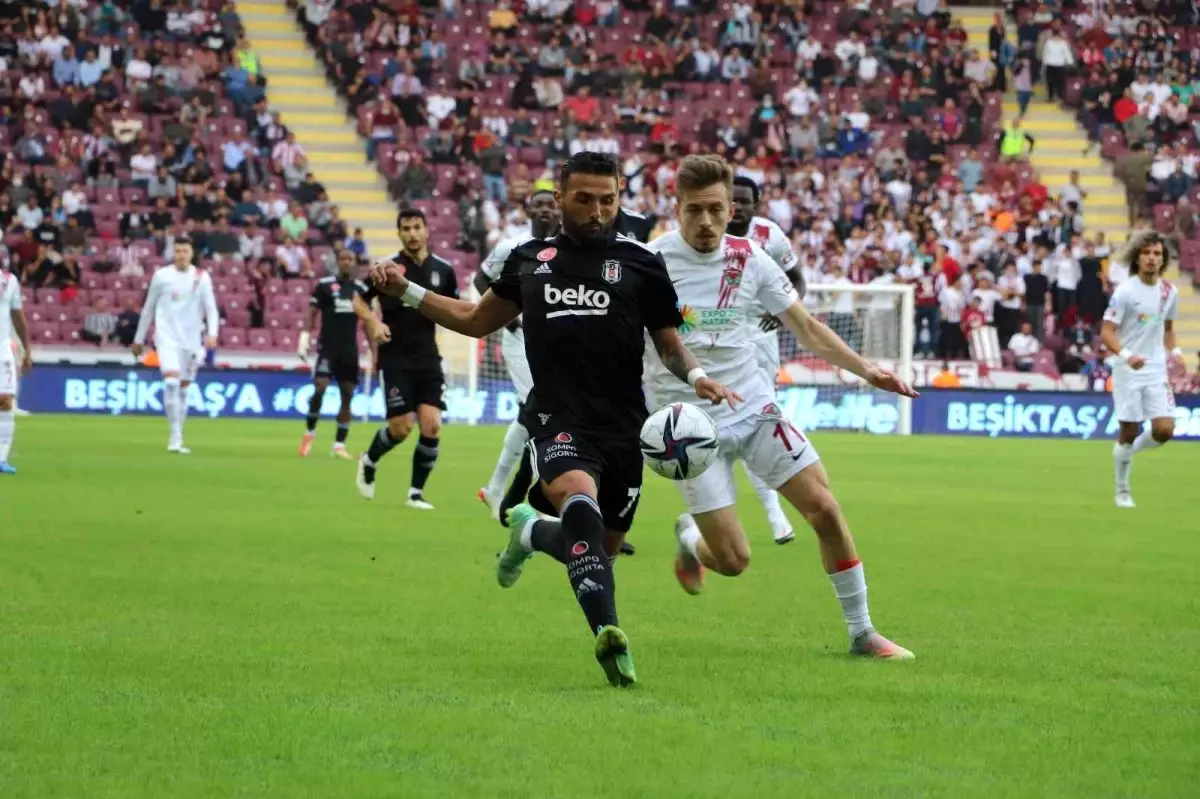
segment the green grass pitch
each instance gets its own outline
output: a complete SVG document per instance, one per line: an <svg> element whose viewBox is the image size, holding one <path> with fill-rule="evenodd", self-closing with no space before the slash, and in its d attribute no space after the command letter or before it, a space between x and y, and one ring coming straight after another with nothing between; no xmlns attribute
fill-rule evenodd
<svg viewBox="0 0 1200 799"><path fill-rule="evenodd" d="M1182 443L1138 458L1133 472L1137 511L1112 508L1109 443L817 435L816 439L861 547L877 627L919 654L911 665L850 660L840 613L808 533L776 548L747 488L742 512L756 546L753 566L738 580L711 579L702 597L685 596L672 578L672 521L681 506L670 484L650 474L633 536L640 552L617 565L618 598L643 684L624 692L606 686L561 567L537 557L511 592L495 586L491 565L503 537L474 498L501 441L500 428L447 428L429 491L433 514L404 508L412 444L394 450L380 468L379 499L367 504L354 493L353 465L326 457L334 425L323 421L313 457L299 460L299 423L191 420L189 459L166 455L163 420L35 416L17 421L16 478L0 478L0 797L130 797L654 797L1193 797L1200 768L1199 527L1195 507L1200 448ZM349 444L360 449L374 428L357 424Z"/></svg>

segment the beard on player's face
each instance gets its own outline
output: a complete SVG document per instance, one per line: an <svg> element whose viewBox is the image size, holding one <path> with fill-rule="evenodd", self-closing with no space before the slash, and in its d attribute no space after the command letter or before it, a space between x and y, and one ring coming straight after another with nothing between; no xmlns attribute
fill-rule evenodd
<svg viewBox="0 0 1200 799"><path fill-rule="evenodd" d="M589 214L579 219L572 218L570 214L564 213L562 224L564 232L573 240L581 244L597 244L606 241L612 229L615 219L606 220L594 218Z"/></svg>

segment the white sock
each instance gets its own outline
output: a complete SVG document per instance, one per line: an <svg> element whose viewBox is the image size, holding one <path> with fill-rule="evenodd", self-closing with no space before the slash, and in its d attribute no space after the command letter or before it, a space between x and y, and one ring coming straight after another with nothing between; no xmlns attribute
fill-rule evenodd
<svg viewBox="0 0 1200 799"><path fill-rule="evenodd" d="M163 392L163 405L169 428L169 444L176 444L179 440L177 432L180 400L180 385L177 378L165 378Z"/></svg>
<svg viewBox="0 0 1200 799"><path fill-rule="evenodd" d="M1162 446L1162 442L1155 440L1149 430L1145 430L1137 436L1132 445L1132 453L1135 454L1145 449L1152 449Z"/></svg>
<svg viewBox="0 0 1200 799"><path fill-rule="evenodd" d="M1132 445L1116 443L1113 449L1113 455L1116 490L1120 492L1129 492L1129 479L1132 466L1132 461L1134 449Z"/></svg>
<svg viewBox="0 0 1200 799"><path fill-rule="evenodd" d="M851 568L829 575L837 597L842 605L845 619L850 637L855 638L872 627L867 602L867 588L862 564L858 563Z"/></svg>
<svg viewBox="0 0 1200 799"><path fill-rule="evenodd" d="M0 463L7 463L14 435L15 425L15 413L11 410L0 411Z"/></svg>
<svg viewBox="0 0 1200 799"><path fill-rule="evenodd" d="M180 390L177 414L177 423L178 441L182 444L184 440L184 429L188 411L187 394L188 390L187 387L181 386Z"/></svg>
<svg viewBox="0 0 1200 799"><path fill-rule="evenodd" d="M535 519L526 523L522 529L520 535L520 542L522 547L528 552L533 552L534 548L532 542L532 534L533 526L537 520Z"/></svg>
<svg viewBox="0 0 1200 799"><path fill-rule="evenodd" d="M769 523L773 531L791 530L791 525L781 506L778 493L772 489L756 475L751 472L743 461L743 466L752 486L767 514Z"/></svg>
<svg viewBox="0 0 1200 799"><path fill-rule="evenodd" d="M702 540L702 534L695 522L689 517L690 524L681 533L680 538L685 550L694 558L698 560L697 547L698 543Z"/></svg>
<svg viewBox="0 0 1200 799"><path fill-rule="evenodd" d="M509 475L523 453L526 443L529 439L528 431L517 421L513 421L506 431L501 452L486 490L489 497L499 497L504 490Z"/></svg>

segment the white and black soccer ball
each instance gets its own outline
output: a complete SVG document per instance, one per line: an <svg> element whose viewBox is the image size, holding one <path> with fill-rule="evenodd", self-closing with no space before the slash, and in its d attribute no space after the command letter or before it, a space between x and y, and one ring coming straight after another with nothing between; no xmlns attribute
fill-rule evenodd
<svg viewBox="0 0 1200 799"><path fill-rule="evenodd" d="M718 435L715 423L704 411L694 405L683 403L672 403L653 412L643 424L640 435L640 447L645 461L651 470L664 477L676 480L693 479L703 473L715 460L718 447Z"/></svg>

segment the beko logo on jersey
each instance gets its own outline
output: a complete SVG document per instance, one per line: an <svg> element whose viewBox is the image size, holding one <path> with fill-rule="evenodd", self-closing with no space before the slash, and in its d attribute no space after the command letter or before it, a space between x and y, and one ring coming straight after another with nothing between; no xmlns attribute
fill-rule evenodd
<svg viewBox="0 0 1200 799"><path fill-rule="evenodd" d="M544 301L551 306L563 305L568 307L562 310L554 310L545 315L546 319L570 315L605 315L612 299L606 291L588 288L583 285L573 288L560 289L547 284L544 287Z"/></svg>

